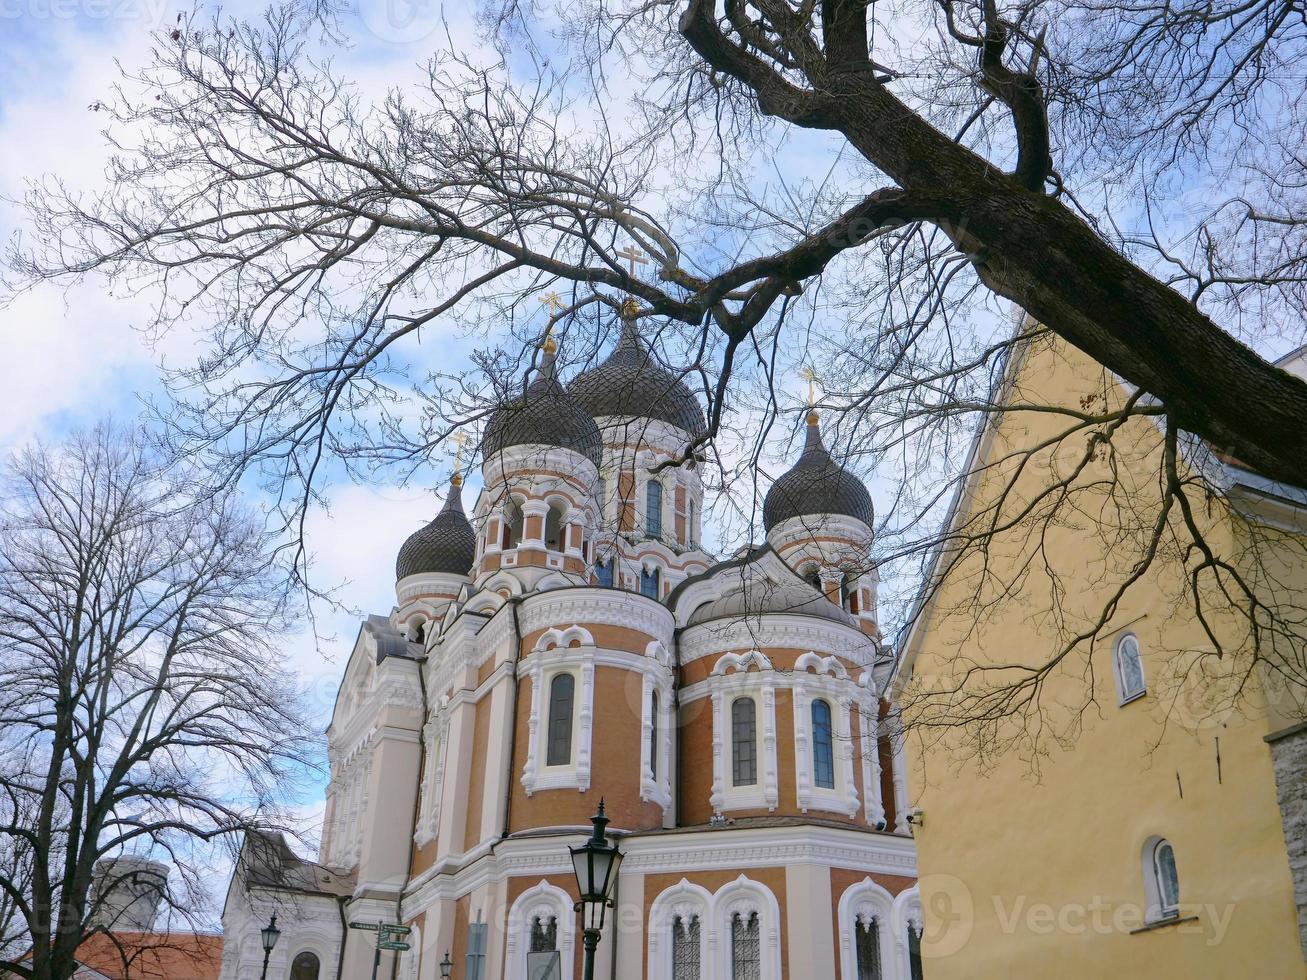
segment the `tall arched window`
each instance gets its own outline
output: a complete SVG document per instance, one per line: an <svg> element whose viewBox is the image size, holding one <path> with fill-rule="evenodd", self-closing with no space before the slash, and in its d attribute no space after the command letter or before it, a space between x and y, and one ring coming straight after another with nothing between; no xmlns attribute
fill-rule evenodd
<svg viewBox="0 0 1307 980"><path fill-rule="evenodd" d="M673 923L672 948L672 980L701 980L701 923L698 915L691 915L688 920L684 916L677 915Z"/></svg>
<svg viewBox="0 0 1307 980"><path fill-rule="evenodd" d="M612 558L596 563L595 568L595 572L597 581L600 586L610 588L614 586L614 563Z"/></svg>
<svg viewBox="0 0 1307 980"><path fill-rule="evenodd" d="M1144 694L1146 689L1144 680L1140 647L1136 636L1130 632L1120 637L1115 646L1115 667L1121 703L1132 700Z"/></svg>
<svg viewBox="0 0 1307 980"><path fill-rule="evenodd" d="M662 510L663 488L656 480L650 480L647 485L646 496L646 529L649 536L657 538L662 537Z"/></svg>
<svg viewBox="0 0 1307 980"><path fill-rule="evenodd" d="M855 923L854 938L857 972L857 980L882 980L881 960L879 934L879 924L876 918L859 915Z"/></svg>
<svg viewBox="0 0 1307 980"><path fill-rule="evenodd" d="M528 951L532 953L551 951L557 949L557 919L552 916L546 917L536 916L532 922L531 933Z"/></svg>
<svg viewBox="0 0 1307 980"><path fill-rule="evenodd" d="M657 766L659 751L659 709L660 703L659 692L655 689L651 695L651 721L649 754L651 775L656 781L658 774Z"/></svg>
<svg viewBox="0 0 1307 980"><path fill-rule="evenodd" d="M761 943L759 918L755 911L746 914L737 912L732 915L731 924L731 944L732 980L761 980Z"/></svg>
<svg viewBox="0 0 1307 980"><path fill-rule="evenodd" d="M575 679L571 673L559 673L552 679L550 686L550 694L548 724L548 744L546 762L547 766L560 766L569 765L572 760L572 734Z"/></svg>
<svg viewBox="0 0 1307 980"><path fill-rule="evenodd" d="M545 520L545 545L550 550L563 550L565 543L563 536L565 532L563 521L564 514L562 506L556 503L551 503L548 509Z"/></svg>
<svg viewBox="0 0 1307 980"><path fill-rule="evenodd" d="M756 706L753 698L743 697L734 701L731 708L732 720L732 782L734 786L748 786L757 784L756 731Z"/></svg>
<svg viewBox="0 0 1307 980"><path fill-rule="evenodd" d="M510 499L505 511L505 530L503 547L508 548L516 547L522 540L524 528L524 514L521 506L516 500Z"/></svg>
<svg viewBox="0 0 1307 980"><path fill-rule="evenodd" d="M659 568L642 569L640 579L640 594L657 600L660 596L660 581L661 577Z"/></svg>
<svg viewBox="0 0 1307 980"><path fill-rule="evenodd" d="M290 980L318 980L320 972L320 961L316 954L306 951L298 954L293 960L290 973Z"/></svg>
<svg viewBox="0 0 1307 980"><path fill-rule="evenodd" d="M686 537L688 546L693 548L697 546L697 531L695 523L696 513L694 499L689 499L687 505Z"/></svg>
<svg viewBox="0 0 1307 980"><path fill-rule="evenodd" d="M1178 874L1173 846L1165 839L1154 839L1149 848L1147 873L1152 877L1148 888L1150 904L1155 907L1157 916L1161 918L1173 917L1178 914L1180 896L1179 891Z"/></svg>
<svg viewBox="0 0 1307 980"><path fill-rule="evenodd" d="M827 701L819 699L812 702L811 712L813 749L813 771L815 784L818 788L835 789L835 778L832 716L831 707Z"/></svg>

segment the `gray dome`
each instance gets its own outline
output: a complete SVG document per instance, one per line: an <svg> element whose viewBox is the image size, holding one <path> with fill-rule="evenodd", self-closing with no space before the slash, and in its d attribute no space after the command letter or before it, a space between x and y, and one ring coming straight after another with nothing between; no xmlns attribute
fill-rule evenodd
<svg viewBox="0 0 1307 980"><path fill-rule="evenodd" d="M723 618L745 619L766 614L799 614L816 616L848 625L857 625L853 617L812 586L797 579L780 583L764 579L749 582L719 598L700 606L690 615L687 625L692 626Z"/></svg>
<svg viewBox="0 0 1307 980"><path fill-rule="evenodd" d="M578 375L568 386L568 391L592 417L630 417L663 421L682 429L694 437L702 436L706 428L702 408L690 388L672 372L662 367L640 341L634 321L623 317L619 341L606 360L594 368Z"/></svg>
<svg viewBox="0 0 1307 980"><path fill-rule="evenodd" d="M592 416L571 397L559 382L555 374L553 352L547 345L536 379L530 383L520 399L501 406L490 416L482 443L483 457L488 459L504 449L519 445L541 445L565 448L584 456L598 467L602 457L602 442L598 428Z"/></svg>
<svg viewBox="0 0 1307 980"><path fill-rule="evenodd" d="M476 535L464 513L461 498L461 479L456 476L442 509L431 522L411 535L402 545L396 561L396 579L401 580L410 575L426 573L444 573L465 576L469 574L475 558Z"/></svg>
<svg viewBox="0 0 1307 980"><path fill-rule="evenodd" d="M794 466L774 482L764 499L763 522L767 531L789 518L814 515L842 515L857 519L870 527L873 522L873 505L868 491L862 481L839 466L832 458L822 443L815 412L810 412L804 450Z"/></svg>

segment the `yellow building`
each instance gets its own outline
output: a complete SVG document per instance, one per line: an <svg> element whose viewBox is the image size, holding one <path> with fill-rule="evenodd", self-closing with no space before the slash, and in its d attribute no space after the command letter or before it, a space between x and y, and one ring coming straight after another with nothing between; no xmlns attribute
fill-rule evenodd
<svg viewBox="0 0 1307 980"><path fill-rule="evenodd" d="M1307 618L1307 493L1260 478L1181 433L1171 439L1160 416L1118 417L1124 405L1147 411L1148 402L1074 348L1027 325L1033 336L1010 357L999 398L1007 405L976 439L967 479L952 506L946 545L938 551L900 655L895 687L906 721L925 934L922 945L927 980L987 977L1106 977L1301 978L1307 975L1307 718L1303 698ZM1301 373L1302 357L1285 368Z"/></svg>

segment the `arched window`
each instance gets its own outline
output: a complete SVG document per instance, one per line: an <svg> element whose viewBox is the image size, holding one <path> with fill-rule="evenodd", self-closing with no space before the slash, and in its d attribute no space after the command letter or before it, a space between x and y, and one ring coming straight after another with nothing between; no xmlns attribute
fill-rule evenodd
<svg viewBox="0 0 1307 980"><path fill-rule="evenodd" d="M731 959L732 971L731 980L761 980L761 943L759 918L755 911L746 914L737 912L732 915L731 924Z"/></svg>
<svg viewBox="0 0 1307 980"><path fill-rule="evenodd" d="M827 701L819 699L812 702L811 712L813 749L813 771L815 784L818 788L835 789L835 775L833 745L833 731L831 707Z"/></svg>
<svg viewBox="0 0 1307 980"><path fill-rule="evenodd" d="M528 951L532 953L552 951L557 949L557 918L552 916L545 917L537 916L532 920L529 947Z"/></svg>
<svg viewBox="0 0 1307 980"><path fill-rule="evenodd" d="M550 692L548 730L548 744L546 766L561 766L570 765L572 760L572 734L575 679L571 673L559 673L552 679L550 686Z"/></svg>
<svg viewBox="0 0 1307 980"><path fill-rule="evenodd" d="M595 568L596 578L599 585L603 587L612 588L614 584L614 563L611 558L604 561L596 563Z"/></svg>
<svg viewBox="0 0 1307 980"><path fill-rule="evenodd" d="M522 540L524 527L524 514L521 506L516 500L510 499L505 512L505 527L503 548L515 548Z"/></svg>
<svg viewBox="0 0 1307 980"><path fill-rule="evenodd" d="M293 960L290 973L290 980L318 980L320 972L320 962L318 956L311 952L306 951L298 954Z"/></svg>
<svg viewBox="0 0 1307 980"><path fill-rule="evenodd" d="M689 547L696 547L698 538L695 520L696 515L695 510L695 503L693 499L689 499L687 505L687 516L686 531L687 543Z"/></svg>
<svg viewBox="0 0 1307 980"><path fill-rule="evenodd" d="M850 585L848 574L841 574L839 585L839 600L841 607L847 610L849 609Z"/></svg>
<svg viewBox="0 0 1307 980"><path fill-rule="evenodd" d="M819 569L814 565L807 568L803 573L803 579L821 594L823 590Z"/></svg>
<svg viewBox="0 0 1307 980"><path fill-rule="evenodd" d="M672 948L672 980L701 980L701 924L699 915L691 915L688 920L684 916L677 915L673 923Z"/></svg>
<svg viewBox="0 0 1307 980"><path fill-rule="evenodd" d="M550 550L563 550L565 543L563 537L565 530L563 523L563 509L560 504L554 503L548 507L545 522L545 545Z"/></svg>
<svg viewBox="0 0 1307 980"><path fill-rule="evenodd" d="M657 567L650 569L642 569L640 579L640 594L657 600L660 596L660 571Z"/></svg>
<svg viewBox="0 0 1307 980"><path fill-rule="evenodd" d="M660 703L659 692L655 689L651 695L651 724L649 753L651 775L656 780L658 775L657 768L657 763L659 752L659 707Z"/></svg>
<svg viewBox="0 0 1307 980"><path fill-rule="evenodd" d="M921 930L914 922L908 922L908 944L910 975L911 980L924 980L921 953Z"/></svg>
<svg viewBox="0 0 1307 980"><path fill-rule="evenodd" d="M662 534L662 510L663 488L656 480L650 480L647 485L646 496L646 532L651 537L660 538Z"/></svg>
<svg viewBox="0 0 1307 980"><path fill-rule="evenodd" d="M882 980L879 926L877 918L859 915L855 924L854 939L857 973L857 980Z"/></svg>
<svg viewBox="0 0 1307 980"><path fill-rule="evenodd" d="M731 708L732 720L732 782L734 786L748 786L757 784L756 731L756 706L753 698L743 697L734 701Z"/></svg>
<svg viewBox="0 0 1307 980"><path fill-rule="evenodd" d="M606 479L602 476L597 478L595 486L595 497L599 511L599 522L602 526L607 504L607 486Z"/></svg>
<svg viewBox="0 0 1307 980"><path fill-rule="evenodd" d="M1156 917L1167 918L1178 915L1179 899L1179 889L1178 876L1173 846L1165 839L1158 838L1152 841L1148 848L1146 873L1150 875L1149 903L1156 911Z"/></svg>
<svg viewBox="0 0 1307 980"><path fill-rule="evenodd" d="M1117 641L1115 649L1115 667L1121 704L1123 704L1144 694L1146 690L1143 673L1140 647L1136 636L1128 632Z"/></svg>

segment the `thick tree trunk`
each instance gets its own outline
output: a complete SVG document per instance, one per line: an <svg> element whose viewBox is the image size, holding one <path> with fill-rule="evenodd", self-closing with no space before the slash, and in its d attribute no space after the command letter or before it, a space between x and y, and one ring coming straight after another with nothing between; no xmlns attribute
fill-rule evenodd
<svg viewBox="0 0 1307 980"><path fill-rule="evenodd" d="M984 282L1124 379L1160 399L1179 424L1272 479L1307 487L1307 383L1272 365L1216 325L1196 307L1120 254L1068 208L1039 190L1026 189L1019 180L939 132L865 72L834 72L824 65L805 65L811 88L799 88L773 71L766 62L722 36L714 19L711 0L690 0L681 22L682 32L700 55L717 70L733 75L756 92L761 111L804 127L842 132L867 160L899 184L906 200L925 200L936 213L930 218L973 260Z"/></svg>

